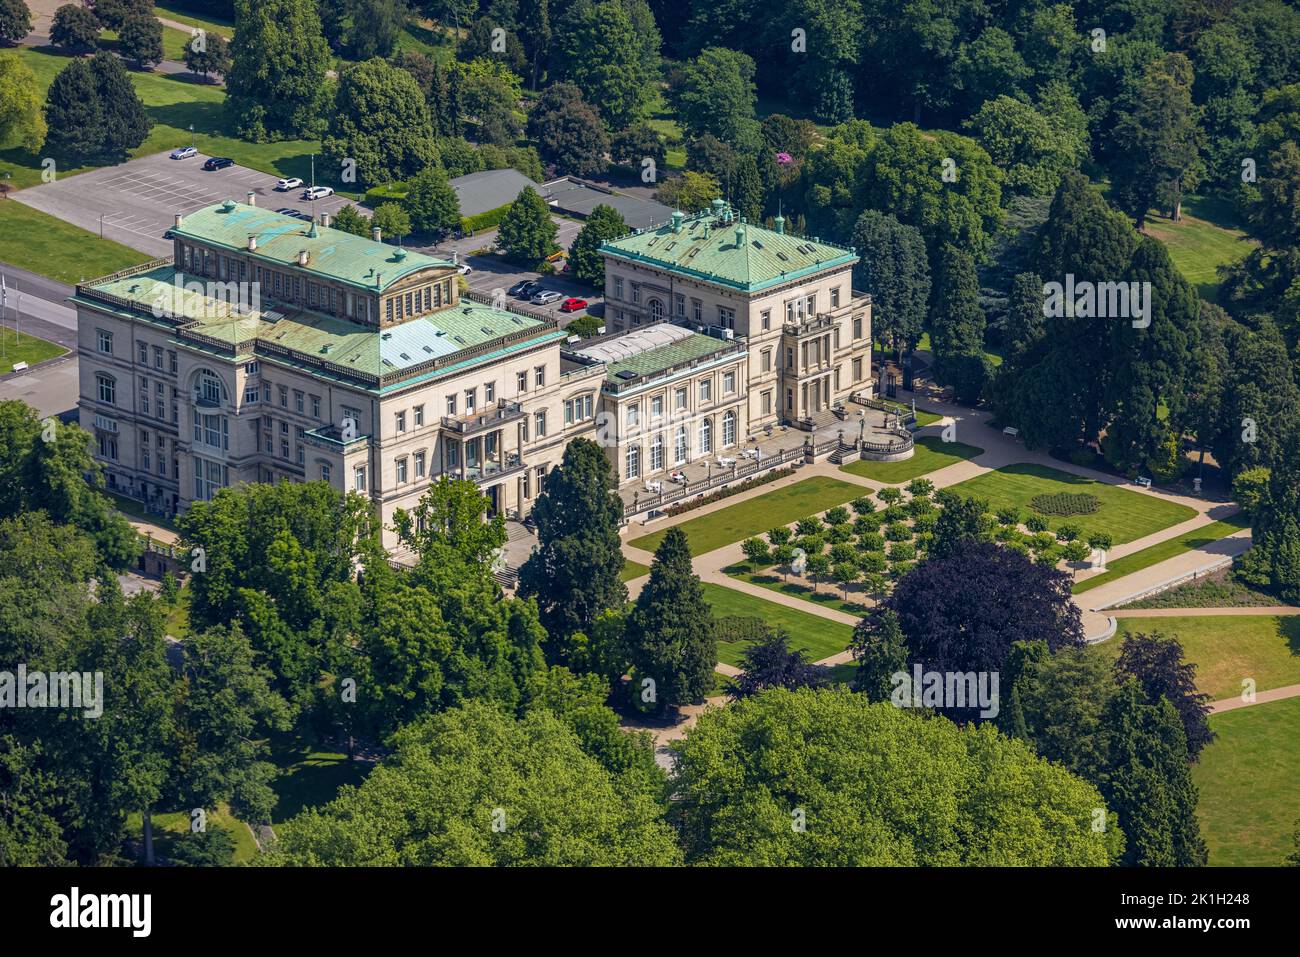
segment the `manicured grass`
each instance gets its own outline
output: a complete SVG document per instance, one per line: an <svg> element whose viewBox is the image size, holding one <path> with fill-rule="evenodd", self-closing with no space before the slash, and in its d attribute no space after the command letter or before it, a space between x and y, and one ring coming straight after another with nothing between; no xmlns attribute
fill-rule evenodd
<svg viewBox="0 0 1300 957"><path fill-rule="evenodd" d="M625 563L623 568L618 577L620 581L627 582L632 580L649 574L649 567L640 563L625 559Z"/></svg>
<svg viewBox="0 0 1300 957"><path fill-rule="evenodd" d="M67 354L68 350L52 342L19 331L15 334L14 330L6 326L0 329L0 373L8 373L16 363L25 362L32 365Z"/></svg>
<svg viewBox="0 0 1300 957"><path fill-rule="evenodd" d="M310 156L320 148L317 140L293 140L256 144L236 138L233 123L224 108L226 92L222 87L160 74L130 72L131 78L154 124L146 141L131 153L132 158L170 150L181 145L193 145L206 154L232 157L238 164L280 176L310 177ZM0 151L0 173L11 172L10 185L17 189L41 183L41 156L17 148ZM55 76L70 60L65 57L26 47L14 51L35 73L43 94ZM318 162L315 181L336 187L341 194L354 195L329 178L331 171ZM94 167L59 168L59 176L71 175ZM0 228L0 236L9 234ZM103 274L92 270L89 275Z"/></svg>
<svg viewBox="0 0 1300 957"><path fill-rule="evenodd" d="M296 737L273 738L271 745L271 760L284 772L271 783L279 799L272 813L272 823L282 823L308 807L315 807L329 803L343 785L360 785L372 767L368 762L349 761L345 753L322 750L310 742Z"/></svg>
<svg viewBox="0 0 1300 957"><path fill-rule="evenodd" d="M1211 523L1203 527L1122 557L1113 561L1107 561L1107 571L1074 584L1072 591L1078 594L1150 566L1196 549L1201 548L1250 526L1249 519L1240 513L1228 519Z"/></svg>
<svg viewBox="0 0 1300 957"><path fill-rule="evenodd" d="M178 531L175 522L167 517L148 512L139 500L114 492L105 490L105 494L111 499L116 509L131 518L157 525L174 532Z"/></svg>
<svg viewBox="0 0 1300 957"><path fill-rule="evenodd" d="M0 200L0 261L73 285L83 279L106 275L147 260L146 254L110 240L101 240L97 235L11 200Z"/></svg>
<svg viewBox="0 0 1300 957"><path fill-rule="evenodd" d="M724 569L725 573L738 580L803 600L816 605L859 616L865 614L869 607L853 600L845 601L842 597L842 589L833 582L819 583L816 593L806 579L795 577L787 581L782 579L776 572L753 572L748 565L733 565ZM861 596L861 591L851 587L849 593L851 597Z"/></svg>
<svg viewBox="0 0 1300 957"><path fill-rule="evenodd" d="M179 62L184 62L186 46L190 43L193 37L192 31L181 31L175 28L164 26L162 33L163 59ZM103 49L118 52L118 34L114 31L106 29L101 31L100 45ZM128 69L134 69L134 61L127 60Z"/></svg>
<svg viewBox="0 0 1300 957"><path fill-rule="evenodd" d="M848 647L853 631L850 625L830 621L820 616L756 598L750 595L705 581L702 585L706 599L712 605L715 618L727 616L758 617L771 627L785 629L791 635L791 647L804 650L813 662L838 653ZM748 642L718 642L719 661L736 666Z"/></svg>
<svg viewBox="0 0 1300 957"><path fill-rule="evenodd" d="M1036 464L1015 464L998 469L951 487L956 494L986 500L991 511L1012 507L1019 509L1023 518L1034 513L1029 504L1034 495L1060 493L1089 493L1100 499L1101 507L1094 513L1067 517L1043 516L1053 530L1066 523L1080 527L1083 540L1095 532L1108 532L1116 545L1133 541L1193 517L1197 513L1189 507Z"/></svg>
<svg viewBox="0 0 1300 957"><path fill-rule="evenodd" d="M1175 223L1164 216L1153 213L1148 216L1146 231L1166 245L1172 261L1187 280L1195 286L1202 297L1214 301L1218 290L1217 267L1237 261L1249 253L1254 245L1243 231L1231 224L1235 218L1226 202L1190 197L1183 205L1183 219Z"/></svg>
<svg viewBox="0 0 1300 957"><path fill-rule="evenodd" d="M816 476L785 487L770 491L748 500L687 521L678 526L687 536L692 555L698 556L719 548L847 502L867 492L859 486L822 476ZM653 552L666 534L666 528L629 542L634 547Z"/></svg>
<svg viewBox="0 0 1300 957"><path fill-rule="evenodd" d="M1300 812L1300 776L1296 772L1296 742L1300 740L1300 697L1233 710L1210 717L1210 727L1219 737L1202 752L1191 773L1200 793L1197 812L1209 851L1209 864L1216 866L1280 866L1293 848L1292 838Z"/></svg>
<svg viewBox="0 0 1300 957"><path fill-rule="evenodd" d="M1195 616L1163 618L1119 618L1117 637L1093 647L1111 656L1118 656L1123 633L1158 632L1168 637L1177 637L1183 647L1186 660L1196 666L1197 688L1215 700L1239 697L1243 679L1253 678L1257 692L1300 683L1300 616Z"/></svg>
<svg viewBox="0 0 1300 957"><path fill-rule="evenodd" d="M235 818L225 804L215 809L207 809L205 827L226 830L235 844L233 863L243 863L255 859L259 852L253 835L245 823ZM190 832L192 819L189 811L153 813L152 819L155 853L160 858L168 858L176 844ZM138 811L128 815L126 824L128 832L133 838L143 841L142 816Z"/></svg>
<svg viewBox="0 0 1300 957"><path fill-rule="evenodd" d="M155 4L153 12L155 16L168 19L204 29L211 33L220 35L228 39L232 38L234 34L234 25L232 21L212 15L201 17L169 0Z"/></svg>
<svg viewBox="0 0 1300 957"><path fill-rule="evenodd" d="M856 460L840 467L845 471L886 484L902 483L961 461L973 458L983 453L984 449L956 441L944 442L939 436L927 436L916 439L912 458L894 462L881 462L866 460Z"/></svg>
<svg viewBox="0 0 1300 957"><path fill-rule="evenodd" d="M930 340L930 335L928 331L922 333L916 347L917 351L931 352L932 348ZM1003 361L1003 357L1000 353L986 349L984 355L994 367L1000 366Z"/></svg>

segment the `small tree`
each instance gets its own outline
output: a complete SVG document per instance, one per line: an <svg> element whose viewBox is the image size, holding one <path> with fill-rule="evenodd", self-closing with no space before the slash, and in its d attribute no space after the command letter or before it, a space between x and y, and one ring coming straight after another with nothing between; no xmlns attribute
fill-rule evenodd
<svg viewBox="0 0 1300 957"><path fill-rule="evenodd" d="M439 166L428 166L411 179L405 201L405 206L411 221L412 228L419 233L442 235L459 228L461 216L458 198L444 171Z"/></svg>
<svg viewBox="0 0 1300 957"><path fill-rule="evenodd" d="M18 43L30 33L32 28L31 13L24 0L0 0L0 40L9 43Z"/></svg>
<svg viewBox="0 0 1300 957"><path fill-rule="evenodd" d="M814 594L818 591L819 580L830 575L831 563L828 555L817 553L807 555L807 572L813 583Z"/></svg>
<svg viewBox="0 0 1300 957"><path fill-rule="evenodd" d="M888 505L892 505L897 503L902 499L902 494L901 490L895 487L886 487L881 489L876 493L877 498Z"/></svg>
<svg viewBox="0 0 1300 957"><path fill-rule="evenodd" d="M841 586L844 599L848 598L848 587L860 578L861 572L857 565L849 562L843 562L834 565L832 572L833 577Z"/></svg>
<svg viewBox="0 0 1300 957"><path fill-rule="evenodd" d="M767 534L767 540L772 546L777 547L787 544L791 541L792 533L788 527L784 526L780 526L770 530Z"/></svg>
<svg viewBox="0 0 1300 957"><path fill-rule="evenodd" d="M742 550L753 567L755 571L765 562L769 560L770 554L767 544L761 539L754 536L742 542Z"/></svg>
<svg viewBox="0 0 1300 957"><path fill-rule="evenodd" d="M213 74L223 75L228 72L231 63L229 44L225 38L218 34L206 31L196 32L185 46L184 62L189 70L206 78Z"/></svg>
<svg viewBox="0 0 1300 957"><path fill-rule="evenodd" d="M1064 558L1068 561L1075 564L1084 562L1088 559L1091 550L1087 544L1078 540L1074 540L1067 543L1062 551ZM1075 573L1077 577L1077 568Z"/></svg>
<svg viewBox="0 0 1300 957"><path fill-rule="evenodd" d="M551 218L549 206L530 185L524 188L509 208L499 228L497 243L510 259L523 264L537 264L559 248L556 242L558 228Z"/></svg>
<svg viewBox="0 0 1300 957"><path fill-rule="evenodd" d="M356 207L351 204L347 204L337 211L333 220L333 226L341 231L360 236L369 236L371 227L370 219L359 212Z"/></svg>
<svg viewBox="0 0 1300 957"><path fill-rule="evenodd" d="M79 54L91 51L97 47L101 26L100 22L91 11L75 4L65 4L57 9L53 18L50 34L51 44L62 49L71 54Z"/></svg>
<svg viewBox="0 0 1300 957"><path fill-rule="evenodd" d="M136 62L137 68L143 70L161 62L164 58L162 40L162 24L157 18L149 15L132 15L125 20L119 33L119 49L123 56Z"/></svg>
<svg viewBox="0 0 1300 957"><path fill-rule="evenodd" d="M598 251L602 243L625 235L629 230L622 215L607 204L600 204L595 207L569 250L569 260L572 273L580 280L598 286L604 282L604 258Z"/></svg>
<svg viewBox="0 0 1300 957"><path fill-rule="evenodd" d="M782 577L783 581L788 581L788 576L791 570L791 564L795 555L795 550L793 546L787 543L775 547L770 555L774 562L781 570Z"/></svg>
<svg viewBox="0 0 1300 957"><path fill-rule="evenodd" d="M411 232L411 222L405 210L399 204L392 202L385 202L376 208L372 222L374 226L378 226L381 230L381 235L390 235L399 241Z"/></svg>

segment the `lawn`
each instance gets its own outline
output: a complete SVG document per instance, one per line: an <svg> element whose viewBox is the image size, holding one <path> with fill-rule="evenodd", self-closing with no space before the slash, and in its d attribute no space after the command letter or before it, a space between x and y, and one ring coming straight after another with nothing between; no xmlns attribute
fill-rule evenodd
<svg viewBox="0 0 1300 957"><path fill-rule="evenodd" d="M1126 632L1159 632L1166 636L1176 636L1184 648L1185 659L1196 666L1197 688L1215 700L1239 697L1242 690L1242 679L1254 678L1258 692L1300 683L1300 616L1191 616L1184 617L1152 618L1119 618L1117 637L1094 647L1113 657L1119 654L1120 638Z"/></svg>
<svg viewBox="0 0 1300 957"><path fill-rule="evenodd" d="M103 276L147 260L148 256L139 251L112 241L100 239L97 235L9 199L0 201L0 261L73 285L83 279Z"/></svg>
<svg viewBox="0 0 1300 957"><path fill-rule="evenodd" d="M770 491L748 500L676 525L687 535L692 555L698 556L736 542L847 502L866 493L862 487L823 476L816 476L783 488ZM666 528L629 542L634 547L653 552L666 534Z"/></svg>
<svg viewBox="0 0 1300 957"><path fill-rule="evenodd" d="M207 809L205 827L225 830L233 839L235 847L233 860L236 864L253 860L258 855L258 847L252 833L245 823L235 818L226 805L222 805L215 809ZM159 858L167 858L175 844L190 832L192 819L189 811L154 813L152 818L155 852ZM138 811L128 815L126 824L129 835L134 839L143 840L142 816Z"/></svg>
<svg viewBox="0 0 1300 957"><path fill-rule="evenodd" d="M758 617L771 627L785 629L791 635L791 647L804 650L811 661L820 660L845 650L851 640L853 628L846 624L830 621L820 616L756 598L750 595L705 581L703 587L706 600L712 605L715 618L727 616ZM721 662L737 666L748 642L719 642L718 655Z"/></svg>
<svg viewBox="0 0 1300 957"><path fill-rule="evenodd" d="M912 458L894 462L882 462L866 460L856 460L840 467L845 471L886 484L902 483L945 467L983 454L984 449L956 441L946 442L937 436L927 436L916 439Z"/></svg>
<svg viewBox="0 0 1300 957"><path fill-rule="evenodd" d="M797 577L785 581L778 573L771 571L753 572L749 564L740 564L723 569L726 574L741 581L851 615L861 616L868 610L867 606L853 600L845 601L842 597L842 589L833 582L819 583L816 591L804 579ZM859 586L850 589L849 595L856 597L862 594Z"/></svg>
<svg viewBox="0 0 1300 957"><path fill-rule="evenodd" d="M224 112L225 90L218 86L160 74L133 72L129 74L154 124L147 140L130 154L132 158L170 150L181 145L193 145L208 155L229 156L242 166L281 176L309 177L311 155L320 150L317 140L293 140L256 144L236 138L232 121ZM0 152L0 174L11 173L10 184L17 189L41 183L41 156L17 147ZM35 72L42 93L47 89L56 74L69 62L67 57L28 48L20 48L14 52ZM341 187L330 178L323 164L318 164L316 182ZM62 177L94 168L90 166L58 170Z"/></svg>
<svg viewBox="0 0 1300 957"><path fill-rule="evenodd" d="M1219 736L1200 756L1191 773L1200 793L1198 811L1203 836L1209 848L1209 864L1216 866L1279 866L1293 849L1292 839L1300 813L1300 775L1296 774L1296 743L1300 738L1300 697L1248 707L1210 717L1210 727Z"/></svg>
<svg viewBox="0 0 1300 957"><path fill-rule="evenodd" d="M1240 513L1228 519L1215 522L1107 563L1107 571L1074 584L1073 593L1078 594L1150 566L1196 549L1201 548L1250 526L1249 519Z"/></svg>
<svg viewBox="0 0 1300 957"><path fill-rule="evenodd" d="M52 342L4 327L0 327L0 373L10 372L14 364L25 362L31 365L64 355L68 350Z"/></svg>
<svg viewBox="0 0 1300 957"><path fill-rule="evenodd" d="M316 807L330 802L343 785L360 785L372 766L366 762L348 760L346 754L323 749L299 737L285 736L271 739L271 760L282 772L271 784L279 799L271 814L273 823L281 823L296 815L307 807Z"/></svg>
<svg viewBox="0 0 1300 957"><path fill-rule="evenodd" d="M234 26L232 21L213 15L202 17L196 15L188 9L168 0L155 4L153 12L155 16L187 24L193 27L201 28L229 39L234 36Z"/></svg>
<svg viewBox="0 0 1300 957"><path fill-rule="evenodd" d="M162 33L163 59L179 62L184 62L186 47L191 41L193 37L192 31L182 31L175 28L164 26ZM101 48L116 52L118 48L118 34L114 31L106 29L101 31L100 44ZM131 60L129 65L134 65Z"/></svg>
<svg viewBox="0 0 1300 957"><path fill-rule="evenodd" d="M1237 261L1249 253L1253 245L1244 232L1232 225L1235 219L1228 204L1222 201L1205 198L1190 198L1183 204L1183 219L1177 223L1153 212L1147 218L1146 232L1164 243L1174 264L1187 280L1195 286L1201 297L1214 301L1218 288L1217 267Z"/></svg>
<svg viewBox="0 0 1300 957"><path fill-rule="evenodd" d="M104 492L112 501L115 509L131 518L162 527L174 532L178 532L178 527L172 519L147 511L142 502L129 496L107 490Z"/></svg>
<svg viewBox="0 0 1300 957"><path fill-rule="evenodd" d="M627 582L632 580L649 574L649 567L640 563L630 560L625 559L624 566L618 577L620 581Z"/></svg>
<svg viewBox="0 0 1300 957"><path fill-rule="evenodd" d="M1043 516L1053 530L1066 523L1080 527L1082 540L1097 532L1109 533L1116 545L1135 540L1196 516L1195 510L1186 506L1036 464L1013 464L950 487L956 494L986 500L991 511L1012 507L1021 511L1022 519L1031 514L1030 501L1035 495L1061 493L1095 495L1100 502L1100 509L1090 514L1067 516Z"/></svg>

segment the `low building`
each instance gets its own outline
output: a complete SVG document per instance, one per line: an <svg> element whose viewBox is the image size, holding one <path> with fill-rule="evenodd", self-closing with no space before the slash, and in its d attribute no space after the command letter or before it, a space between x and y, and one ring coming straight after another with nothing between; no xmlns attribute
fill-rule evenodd
<svg viewBox="0 0 1300 957"><path fill-rule="evenodd" d="M572 177L562 177L541 186L541 195L557 211L584 220L600 205L607 205L621 214L628 227L634 229L644 229L665 222L672 212L669 208L655 201L619 192L608 187Z"/></svg>

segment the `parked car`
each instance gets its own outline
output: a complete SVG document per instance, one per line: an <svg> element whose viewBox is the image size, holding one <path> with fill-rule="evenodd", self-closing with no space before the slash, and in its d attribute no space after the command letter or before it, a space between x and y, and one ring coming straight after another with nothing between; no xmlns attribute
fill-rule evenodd
<svg viewBox="0 0 1300 957"><path fill-rule="evenodd" d="M531 303L537 305L548 305L562 299L561 293L547 290L535 293L530 299Z"/></svg>
<svg viewBox="0 0 1300 957"><path fill-rule="evenodd" d="M473 267L467 264L462 263L457 265L457 270L460 275L467 276L473 272Z"/></svg>
<svg viewBox="0 0 1300 957"><path fill-rule="evenodd" d="M585 299L570 297L565 300L561 307L561 312L569 313L579 311L587 308L588 303Z"/></svg>
<svg viewBox="0 0 1300 957"><path fill-rule="evenodd" d="M534 293L540 289L540 283L532 280L525 280L516 284L509 289L509 294L518 298L526 299L531 297Z"/></svg>
<svg viewBox="0 0 1300 957"><path fill-rule="evenodd" d="M234 165L234 159L227 157L211 157L204 163L202 168L207 171L214 171L226 168Z"/></svg>
<svg viewBox="0 0 1300 957"><path fill-rule="evenodd" d="M193 146L189 146L175 149L170 155L170 159L179 160L191 158L197 155L197 149Z"/></svg>
<svg viewBox="0 0 1300 957"><path fill-rule="evenodd" d="M335 192L331 187L325 186L314 186L303 191L302 199L308 200L321 199L331 195Z"/></svg>
<svg viewBox="0 0 1300 957"><path fill-rule="evenodd" d="M299 178L293 176L288 178L283 178L278 180L275 189L282 192L298 188L303 186L303 181Z"/></svg>

